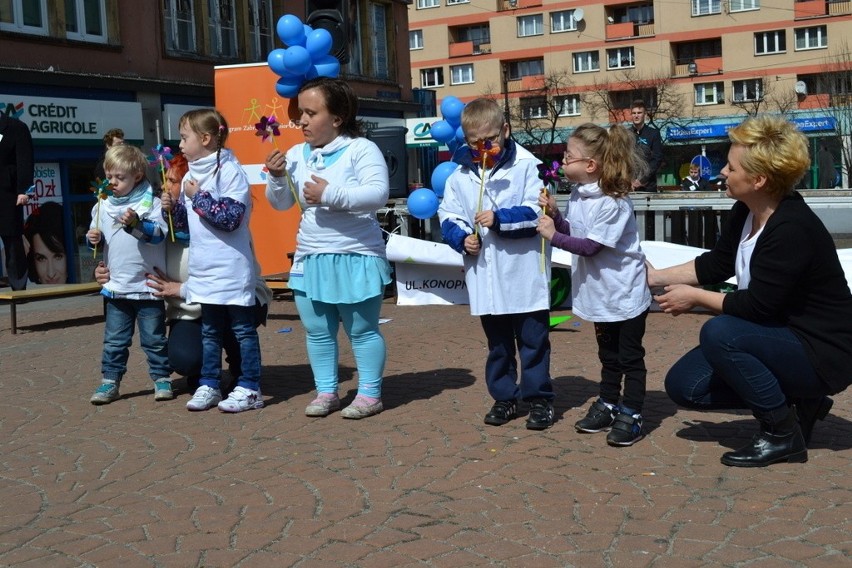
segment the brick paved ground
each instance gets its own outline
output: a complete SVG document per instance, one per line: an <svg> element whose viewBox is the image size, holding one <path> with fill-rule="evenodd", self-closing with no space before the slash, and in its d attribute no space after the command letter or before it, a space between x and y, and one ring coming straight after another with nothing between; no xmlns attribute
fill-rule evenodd
<svg viewBox="0 0 852 568"><path fill-rule="evenodd" d="M99 408L87 402L97 383L103 326L97 296L21 306L18 336L9 333L8 308L0 309L0 566L228 567L233 566L539 566L750 566L852 566L851 394L836 396L832 417L817 426L808 464L783 464L764 469L727 468L718 463L721 452L748 441L756 423L744 414L695 412L676 409L662 390L662 376L673 360L694 343L704 315L650 315L646 340L649 381L645 416L649 437L630 449L609 448L601 435L577 435L572 425L596 393L598 367L591 324L570 321L553 333L553 371L557 393L557 425L542 434L525 430L522 419L500 428L483 426L482 419L490 404L482 379L485 350L481 328L465 307L384 307L383 316L393 320L383 326L389 347L383 414L360 422L346 421L336 414L324 419L307 419L302 412L312 397L312 380L306 364L302 330L291 301L275 300L268 328L262 328L266 409L234 415L186 412L184 391L176 401L155 404L138 347L133 350L120 401ZM342 396L350 400L356 390L351 353L347 344L342 350Z"/></svg>

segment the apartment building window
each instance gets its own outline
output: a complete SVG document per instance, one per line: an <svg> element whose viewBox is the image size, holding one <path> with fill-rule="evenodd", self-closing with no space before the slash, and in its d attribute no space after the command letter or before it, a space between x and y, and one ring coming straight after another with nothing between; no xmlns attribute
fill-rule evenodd
<svg viewBox="0 0 852 568"><path fill-rule="evenodd" d="M474 47L474 51L477 51L480 45L484 43L490 43L490 28L488 24L479 24L479 25L451 28L455 41L462 42L471 41Z"/></svg>
<svg viewBox="0 0 852 568"><path fill-rule="evenodd" d="M450 66L451 80L451 85L465 84L474 83L474 69L472 64L463 64L461 65L456 65Z"/></svg>
<svg viewBox="0 0 852 568"><path fill-rule="evenodd" d="M269 52L274 48L273 33L273 21L271 0L249 0L248 10L248 16L250 60L255 62L266 61Z"/></svg>
<svg viewBox="0 0 852 568"><path fill-rule="evenodd" d="M444 86L443 67L438 67L436 68L432 68L422 69L420 73L421 84L421 88L431 88Z"/></svg>
<svg viewBox="0 0 852 568"><path fill-rule="evenodd" d="M732 100L736 102L760 101L763 97L763 79L750 79L746 80L733 81L732 86Z"/></svg>
<svg viewBox="0 0 852 568"><path fill-rule="evenodd" d="M469 0L446 0L446 4L448 5L461 4L469 3Z"/></svg>
<svg viewBox="0 0 852 568"><path fill-rule="evenodd" d="M0 0L0 30L37 35L48 35L47 20L47 11L46 0Z"/></svg>
<svg viewBox="0 0 852 568"><path fill-rule="evenodd" d="M544 118L548 116L547 102L546 97L529 97L520 99L520 105L523 119L531 119Z"/></svg>
<svg viewBox="0 0 852 568"><path fill-rule="evenodd" d="M508 80L518 80L524 77L531 76L538 76L544 74L544 63L542 58L525 60L509 62L508 67Z"/></svg>
<svg viewBox="0 0 852 568"><path fill-rule="evenodd" d="M681 65L687 64L699 58L722 57L722 47L721 38L713 38L704 40L674 44L673 45L676 64Z"/></svg>
<svg viewBox="0 0 852 568"><path fill-rule="evenodd" d="M724 100L724 82L713 82L711 83L696 84L694 87L695 97L695 104L698 105L723 104Z"/></svg>
<svg viewBox="0 0 852 568"><path fill-rule="evenodd" d="M389 79L391 76L387 21L389 5L372 2L369 6L370 22L371 28L374 32L372 39L372 51L373 77L380 79Z"/></svg>
<svg viewBox="0 0 852 568"><path fill-rule="evenodd" d="M812 49L827 48L827 26L818 26L814 27L795 29L795 50L807 50Z"/></svg>
<svg viewBox="0 0 852 568"><path fill-rule="evenodd" d="M570 95L554 97L554 104L557 109L557 114L560 116L575 116L580 115L580 96L575 94Z"/></svg>
<svg viewBox="0 0 852 568"><path fill-rule="evenodd" d="M758 10L760 7L760 0L729 0L729 12L736 12L754 10Z"/></svg>
<svg viewBox="0 0 852 568"><path fill-rule="evenodd" d="M237 45L234 2L230 0L208 0L208 21L210 37L210 51L212 55L232 58L237 56Z"/></svg>
<svg viewBox="0 0 852 568"><path fill-rule="evenodd" d="M66 38L97 43L107 43L106 24L106 11L104 0L65 0Z"/></svg>
<svg viewBox="0 0 852 568"><path fill-rule="evenodd" d="M635 67L635 63L634 48L632 47L624 47L607 50L607 68L611 70L616 69L631 68Z"/></svg>
<svg viewBox="0 0 852 568"><path fill-rule="evenodd" d="M551 33L556 33L577 30L577 23L574 17L574 10L566 10L562 11L554 12L550 14L550 23Z"/></svg>
<svg viewBox="0 0 852 568"><path fill-rule="evenodd" d="M518 37L525 37L539 35L543 34L543 14L535 14L537 15L521 16L517 18L517 33Z"/></svg>
<svg viewBox="0 0 852 568"><path fill-rule="evenodd" d="M418 50L424 48L423 37L423 30L410 30L409 33L409 46L410 50Z"/></svg>
<svg viewBox="0 0 852 568"><path fill-rule="evenodd" d="M786 30L776 30L772 31L754 33L755 43L755 55L762 55L782 53L786 52Z"/></svg>
<svg viewBox="0 0 852 568"><path fill-rule="evenodd" d="M599 51L588 51L586 52L579 52L572 54L573 66L573 72L576 73L596 71L599 71L600 67L599 60Z"/></svg>
<svg viewBox="0 0 852 568"><path fill-rule="evenodd" d="M616 23L624 23L631 22L637 24L649 24L654 22L654 15L653 4L640 4L631 6L617 7L613 8L612 15Z"/></svg>
<svg viewBox="0 0 852 568"><path fill-rule="evenodd" d="M167 48L172 51L193 53L196 49L195 26L195 18L192 0L164 0L164 7L166 42Z"/></svg>
<svg viewBox="0 0 852 568"><path fill-rule="evenodd" d="M440 0L417 0L416 5L416 9L420 9L435 8L440 7Z"/></svg>
<svg viewBox="0 0 852 568"><path fill-rule="evenodd" d="M691 0L692 10L692 16L699 16L715 14L721 14L721 0Z"/></svg>

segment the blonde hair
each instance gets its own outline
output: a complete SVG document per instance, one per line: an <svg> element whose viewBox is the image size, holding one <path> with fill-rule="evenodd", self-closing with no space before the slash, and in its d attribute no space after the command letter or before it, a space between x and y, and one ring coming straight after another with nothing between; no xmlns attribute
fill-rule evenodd
<svg viewBox="0 0 852 568"><path fill-rule="evenodd" d="M620 125L612 125L608 130L591 123L585 123L575 129L570 136L578 141L586 151L586 156L595 160L599 165L600 178L598 183L603 193L613 197L622 197L628 194L632 189L632 180L643 178L647 172L647 165L643 157L638 151L632 134L624 127Z"/></svg>
<svg viewBox="0 0 852 568"><path fill-rule="evenodd" d="M183 114L179 122L179 127L185 124L194 132L200 136L206 134L210 135L212 139L216 141L216 151L217 169L218 171L221 151L224 147L229 133L228 125L224 117L218 110L211 108L193 109Z"/></svg>
<svg viewBox="0 0 852 568"><path fill-rule="evenodd" d="M744 147L744 151L741 158L741 165L744 171L753 176L766 176L766 194L773 197L782 197L793 192L795 186L810 166L807 138L791 123L782 117L765 115L747 119L743 123L728 132L731 143Z"/></svg>
<svg viewBox="0 0 852 568"><path fill-rule="evenodd" d="M146 157L138 147L131 145L123 144L110 147L105 154L104 163L104 172L113 172L117 171L133 175L140 174L145 177L148 163Z"/></svg>
<svg viewBox="0 0 852 568"><path fill-rule="evenodd" d="M462 112L461 119L461 125L463 132L467 133L471 130L487 126L495 128L502 128L505 123L505 118L502 110L495 100L484 98L478 98L466 104Z"/></svg>

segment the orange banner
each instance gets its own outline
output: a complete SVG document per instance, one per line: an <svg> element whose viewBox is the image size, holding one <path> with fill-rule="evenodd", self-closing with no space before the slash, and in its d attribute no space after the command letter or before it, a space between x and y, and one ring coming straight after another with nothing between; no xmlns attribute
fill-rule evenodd
<svg viewBox="0 0 852 568"><path fill-rule="evenodd" d="M286 255L295 251L297 230L300 216L298 206L285 211L275 211L264 196L268 172L264 165L267 155L275 148L285 152L294 145L304 140L300 130L289 122L288 111L289 99L281 98L274 89L278 76L269 69L267 63L216 67L214 79L216 108L226 117L230 130L227 145L233 150L246 171L252 186L253 208L250 224L255 250L264 275L271 275L290 271L290 263ZM280 125L281 136L269 136L265 142L257 134L256 124L265 116L270 117L274 115Z"/></svg>

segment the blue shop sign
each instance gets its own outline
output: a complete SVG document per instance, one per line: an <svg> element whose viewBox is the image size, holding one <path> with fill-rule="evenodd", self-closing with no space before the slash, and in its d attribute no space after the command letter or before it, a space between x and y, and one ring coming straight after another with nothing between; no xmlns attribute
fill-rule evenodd
<svg viewBox="0 0 852 568"><path fill-rule="evenodd" d="M699 125L692 125L684 127L680 127L672 126L668 128L666 137L668 141L683 140L687 140L699 138L717 138L726 137L729 129L739 126L740 122L734 123L726 123ZM834 131L836 126L836 121L833 117L823 116L822 117L804 118L794 118L790 121L797 126L801 132Z"/></svg>

